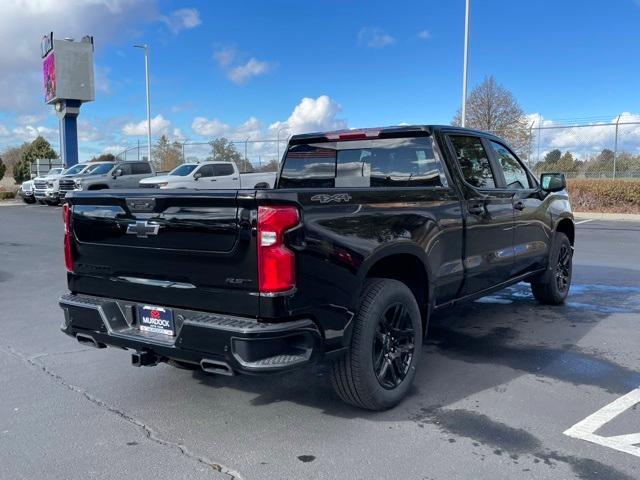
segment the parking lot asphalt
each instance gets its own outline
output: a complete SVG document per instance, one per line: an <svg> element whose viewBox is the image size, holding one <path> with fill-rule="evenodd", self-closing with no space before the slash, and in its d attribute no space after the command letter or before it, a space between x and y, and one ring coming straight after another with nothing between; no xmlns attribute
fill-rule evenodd
<svg viewBox="0 0 640 480"><path fill-rule="evenodd" d="M557 308L537 305L527 284L520 284L479 301L438 314L432 320L414 387L409 397L397 408L383 413L364 412L341 403L329 386L327 366L320 365L288 375L265 378L248 376L222 377L175 369L164 364L151 368L132 368L128 352L116 349L88 349L58 331L63 316L56 299L66 290L60 209L41 206L8 206L0 210L0 478L113 479L129 478L178 479L216 478L269 479L598 479L640 479L640 412L631 393L640 387L640 223L593 220L578 224L573 285L567 303Z"/></svg>

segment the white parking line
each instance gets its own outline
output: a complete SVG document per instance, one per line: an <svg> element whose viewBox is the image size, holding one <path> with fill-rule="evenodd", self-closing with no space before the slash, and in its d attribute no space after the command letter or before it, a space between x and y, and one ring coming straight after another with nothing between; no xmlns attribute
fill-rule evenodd
<svg viewBox="0 0 640 480"><path fill-rule="evenodd" d="M640 457L640 440L640 433L635 433L606 437L593 433L619 415L640 402L640 387L619 398L573 426L563 433L568 436L587 441L639 457Z"/></svg>
<svg viewBox="0 0 640 480"><path fill-rule="evenodd" d="M593 221L594 220L596 219L585 219L587 220L582 220L574 223L577 225Z"/></svg>

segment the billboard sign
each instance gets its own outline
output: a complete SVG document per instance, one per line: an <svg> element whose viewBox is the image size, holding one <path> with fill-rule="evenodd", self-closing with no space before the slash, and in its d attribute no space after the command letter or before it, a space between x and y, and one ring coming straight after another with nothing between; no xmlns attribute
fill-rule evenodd
<svg viewBox="0 0 640 480"><path fill-rule="evenodd" d="M55 62L55 53L51 52L43 61L44 88L45 100L46 103L49 103L56 98L56 85Z"/></svg>
<svg viewBox="0 0 640 480"><path fill-rule="evenodd" d="M53 35L43 37L41 51L44 55L43 60L43 73L45 102L51 104L61 100L75 100L83 102L93 101L95 99L94 84L93 55L93 41L91 37L86 37L79 41L53 39Z"/></svg>

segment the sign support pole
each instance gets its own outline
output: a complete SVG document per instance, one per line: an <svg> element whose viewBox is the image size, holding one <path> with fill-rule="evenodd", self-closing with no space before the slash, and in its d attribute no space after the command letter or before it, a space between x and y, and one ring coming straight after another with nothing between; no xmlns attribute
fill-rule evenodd
<svg viewBox="0 0 640 480"><path fill-rule="evenodd" d="M61 134L61 150L62 158L66 168L69 168L78 163L78 147L77 124L77 119L82 101L76 100L63 100L56 104L56 111L60 120Z"/></svg>

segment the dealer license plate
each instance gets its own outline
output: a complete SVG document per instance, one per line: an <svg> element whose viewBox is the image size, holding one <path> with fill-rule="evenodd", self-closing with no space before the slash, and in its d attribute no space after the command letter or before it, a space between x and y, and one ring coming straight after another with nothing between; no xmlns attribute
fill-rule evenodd
<svg viewBox="0 0 640 480"><path fill-rule="evenodd" d="M171 309L157 306L145 305L141 306L138 306L138 324L141 331L157 333L167 335L175 335L173 313Z"/></svg>

